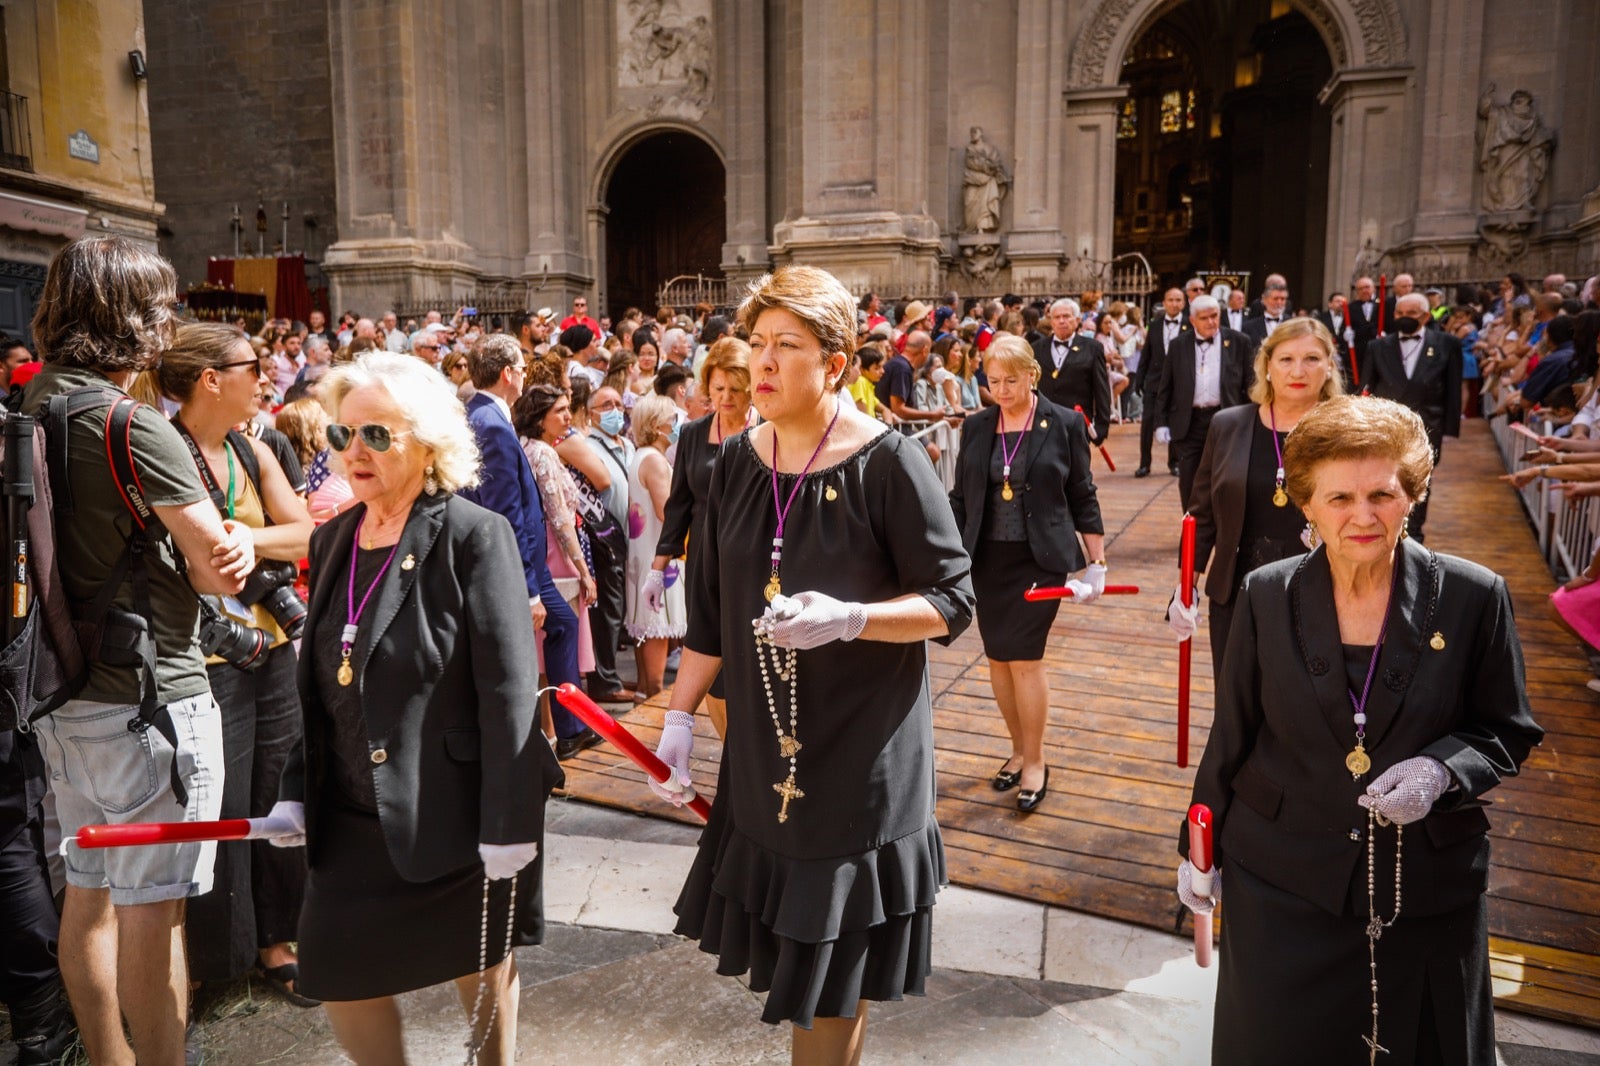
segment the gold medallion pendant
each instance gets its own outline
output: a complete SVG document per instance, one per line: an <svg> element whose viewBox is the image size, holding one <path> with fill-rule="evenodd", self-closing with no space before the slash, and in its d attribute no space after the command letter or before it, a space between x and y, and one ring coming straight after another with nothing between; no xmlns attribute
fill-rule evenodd
<svg viewBox="0 0 1600 1066"><path fill-rule="evenodd" d="M1282 487L1275 490L1273 497L1273 502L1275 506L1281 508L1286 506L1288 502L1288 496Z"/></svg>
<svg viewBox="0 0 1600 1066"><path fill-rule="evenodd" d="M774 575L764 587L764 597L770 603L781 591L781 586L778 578Z"/></svg>
<svg viewBox="0 0 1600 1066"><path fill-rule="evenodd" d="M1014 492L1008 481L1003 484L1001 495L1002 499L1009 502L1014 498Z"/></svg>
<svg viewBox="0 0 1600 1066"><path fill-rule="evenodd" d="M1442 651L1446 646L1446 641L1441 632L1436 631L1433 635L1429 643L1431 648L1436 651Z"/></svg>
<svg viewBox="0 0 1600 1066"><path fill-rule="evenodd" d="M1371 769L1371 761L1362 744L1358 743L1356 747L1347 755L1345 762L1347 768L1353 775L1358 776L1365 774Z"/></svg>
<svg viewBox="0 0 1600 1066"><path fill-rule="evenodd" d="M353 682L354 676L349 660L346 658L339 667L336 673L336 679L339 685L347 687Z"/></svg>

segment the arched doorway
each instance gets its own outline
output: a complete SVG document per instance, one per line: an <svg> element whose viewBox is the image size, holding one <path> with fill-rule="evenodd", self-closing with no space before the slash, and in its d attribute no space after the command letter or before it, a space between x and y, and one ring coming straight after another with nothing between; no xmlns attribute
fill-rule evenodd
<svg viewBox="0 0 1600 1066"><path fill-rule="evenodd" d="M700 273L720 277L721 252L726 239L726 171L722 162L707 141L686 132L673 130L652 134L630 146L616 163L605 189L606 310L616 319L630 304L653 314L658 286L676 275Z"/></svg>
<svg viewBox="0 0 1600 1066"><path fill-rule="evenodd" d="M1113 234L1115 253L1143 252L1167 286L1196 271L1221 268L1251 271L1254 292L1268 271L1286 274L1296 307L1322 306L1328 207L1331 110L1317 99L1334 70L1326 43L1312 22L1288 0L1189 0L1163 9L1139 33L1124 57L1120 80L1129 89L1116 114L1116 211Z"/></svg>

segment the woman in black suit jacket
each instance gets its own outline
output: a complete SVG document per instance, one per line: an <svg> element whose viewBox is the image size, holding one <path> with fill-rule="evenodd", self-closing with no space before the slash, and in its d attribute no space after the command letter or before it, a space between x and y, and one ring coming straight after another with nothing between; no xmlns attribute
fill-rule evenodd
<svg viewBox="0 0 1600 1066"><path fill-rule="evenodd" d="M1495 1060L1485 905L1489 852L1483 794L1514 773L1543 734L1528 710L1521 653L1505 582L1493 572L1403 539L1406 515L1426 489L1433 456L1420 418L1398 404L1373 398L1339 397L1306 414L1287 444L1288 491L1322 540L1322 548L1251 572L1240 590L1210 738L1198 770L1193 796L1214 814L1214 861L1227 888L1213 1043L1214 1063L1366 1063L1373 1039L1394 1063L1492 1064ZM1187 860L1179 868L1179 898L1196 911L1209 910L1219 892L1197 897Z"/></svg>
<svg viewBox="0 0 1600 1066"><path fill-rule="evenodd" d="M536 723L538 690L531 618L515 536L504 518L452 494L476 480L477 452L462 409L445 379L412 358L380 354L334 370L323 390L335 421L327 435L360 504L316 531L311 542L312 587L299 678L306 720L304 752L285 773L284 798L303 801L309 871L299 933L301 990L324 1001L337 1036L355 1062L404 1061L396 993L452 980L472 1008L483 1061L510 1062L514 1055L517 981L511 947L513 898L523 897L521 929L537 940L538 865L518 886L517 873L538 859L545 799L562 774Z"/></svg>
<svg viewBox="0 0 1600 1066"><path fill-rule="evenodd" d="M972 559L979 625L996 698L1010 734L1013 751L991 782L998 792L1021 786L1016 805L1025 813L1036 808L1046 793L1049 779L1043 751L1043 735L1049 708L1049 682L1041 659L1060 601L1026 602L1022 594L1033 585L1058 585L1068 574L1085 568L1084 550L1090 558L1083 581L1070 581L1076 603L1092 603L1104 589L1103 529L1090 465L1087 423L1081 414L1058 406L1034 391L1041 371L1032 349L1018 337L1000 336L989 346L983 363L995 404L970 417L964 426L956 483L950 497L963 544Z"/></svg>
<svg viewBox="0 0 1600 1066"><path fill-rule="evenodd" d="M1235 595L1247 572L1267 563L1304 553L1304 516L1289 504L1280 457L1286 436L1317 403L1343 393L1332 335L1314 318L1294 318L1274 329L1255 356L1251 403L1219 411L1210 426L1191 495L1190 512L1196 519L1195 570L1206 575L1204 590L1210 601L1210 636L1214 677L1220 679ZM1198 607L1185 610L1176 594L1168 611L1169 624L1180 641L1194 635Z"/></svg>

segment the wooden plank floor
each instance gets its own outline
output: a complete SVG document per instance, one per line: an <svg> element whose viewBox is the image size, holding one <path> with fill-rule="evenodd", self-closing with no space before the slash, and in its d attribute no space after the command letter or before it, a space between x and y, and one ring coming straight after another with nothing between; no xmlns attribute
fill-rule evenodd
<svg viewBox="0 0 1600 1066"><path fill-rule="evenodd" d="M1078 609L1063 605L1047 654L1053 697L1046 742L1052 795L1029 817L1015 811L1013 794L993 793L987 781L1009 750L975 625L950 648L931 648L941 823L953 882L1172 931L1178 910L1173 889L1176 833L1212 717L1211 665L1205 636L1195 639L1189 770L1174 765L1176 652L1162 615L1174 579L1179 510L1176 479L1161 471L1143 480L1130 476L1138 458L1135 428L1113 430L1114 475L1095 459L1112 582L1139 584L1145 593ZM1583 687L1590 675L1581 646L1554 622L1545 599L1554 586L1513 492L1493 478L1502 470L1485 425L1473 421L1446 448L1429 517L1429 545L1494 567L1510 582L1527 659L1530 698L1548 737L1515 779L1492 793L1491 950L1497 1004L1600 1028L1600 739L1591 725L1600 715L1600 699ZM654 801L635 769L619 753L601 746L567 763L570 796L658 816L693 820ZM721 748L702 714L693 769L697 787L712 793ZM656 744L665 701L658 698L623 719L649 746Z"/></svg>

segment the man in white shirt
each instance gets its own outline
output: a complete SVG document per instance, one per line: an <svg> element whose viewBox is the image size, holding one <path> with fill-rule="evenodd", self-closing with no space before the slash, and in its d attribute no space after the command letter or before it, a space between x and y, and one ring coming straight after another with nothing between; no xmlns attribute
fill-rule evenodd
<svg viewBox="0 0 1600 1066"><path fill-rule="evenodd" d="M1263 313L1260 317L1247 318L1242 333L1249 338L1254 348L1259 348L1273 330L1287 318L1288 289L1282 286L1272 286L1267 289L1262 297Z"/></svg>
<svg viewBox="0 0 1600 1066"><path fill-rule="evenodd" d="M1179 469L1180 504L1185 512L1189 509L1190 496L1211 421L1219 409L1247 402L1248 374L1253 349L1245 335L1222 326L1220 305L1212 296L1201 296L1190 303L1191 331L1181 334L1174 342L1164 364L1153 417L1156 423L1155 444L1173 444Z"/></svg>
<svg viewBox="0 0 1600 1066"><path fill-rule="evenodd" d="M1225 325L1236 331L1243 331L1245 321L1247 317L1245 291L1241 288L1233 288L1229 293Z"/></svg>
<svg viewBox="0 0 1600 1066"><path fill-rule="evenodd" d="M408 350L409 344L408 338L399 326L396 311L390 310L385 312L380 321L384 335L384 345L387 350L394 353L403 353Z"/></svg>

